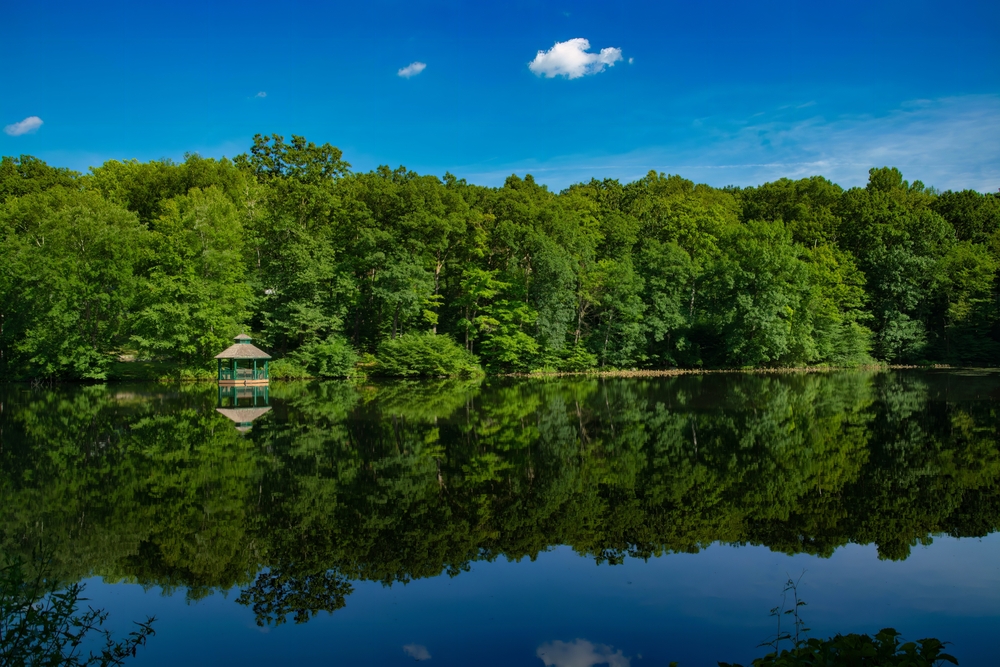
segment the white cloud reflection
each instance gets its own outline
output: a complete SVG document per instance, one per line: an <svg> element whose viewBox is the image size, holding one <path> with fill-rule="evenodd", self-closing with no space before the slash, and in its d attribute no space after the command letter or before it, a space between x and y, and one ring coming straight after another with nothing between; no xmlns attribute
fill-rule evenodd
<svg viewBox="0 0 1000 667"><path fill-rule="evenodd" d="M608 665L608 667L630 667L630 659L624 656L621 650L613 651L613 647L602 644L596 644L584 639L577 639L571 642L565 642L557 640L545 643L538 647L536 654L543 662L546 667L593 667L597 665Z"/></svg>
<svg viewBox="0 0 1000 667"><path fill-rule="evenodd" d="M425 661L431 659L431 655L425 646L417 644L407 644L402 647L405 653L416 661Z"/></svg>

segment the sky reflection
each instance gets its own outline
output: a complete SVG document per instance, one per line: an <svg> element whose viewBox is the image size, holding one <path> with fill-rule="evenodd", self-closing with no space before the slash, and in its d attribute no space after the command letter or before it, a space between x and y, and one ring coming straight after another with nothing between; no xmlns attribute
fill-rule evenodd
<svg viewBox="0 0 1000 667"><path fill-rule="evenodd" d="M629 658L622 655L622 650L614 651L612 647L601 644L596 645L584 639L577 639L571 642L555 641L544 643L537 649L536 654L542 661L546 667L593 667L597 665L607 665L611 667L630 667L631 662Z"/></svg>
<svg viewBox="0 0 1000 667"><path fill-rule="evenodd" d="M783 581L804 571L801 587L806 619L816 637L894 627L910 640L932 635L952 642L951 651L965 667L992 664L995 632L1000 625L1000 534L980 539L939 538L901 562L879 561L874 546L846 545L828 559L805 555L786 556L761 547L712 546L698 554L674 554L644 562L633 558L618 566L598 565L563 546L539 555L537 560L478 562L455 578L441 576L386 588L375 582L358 582L349 606L301 625L288 624L260 633L251 612L233 602L234 592L186 604L183 595L164 597L134 585L87 583L91 604L108 607L120 629L132 618L157 615L157 634L136 665L211 664L222 661L249 664L290 664L322 661L343 664L400 665L417 660L443 665L520 665L637 667L679 661L682 666L713 665L719 660L748 662L761 652L754 647L774 631L767 611L779 602Z"/></svg>

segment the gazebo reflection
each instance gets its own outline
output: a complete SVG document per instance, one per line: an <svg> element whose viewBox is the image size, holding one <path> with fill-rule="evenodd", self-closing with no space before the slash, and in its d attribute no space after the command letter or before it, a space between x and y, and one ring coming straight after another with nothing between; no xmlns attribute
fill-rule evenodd
<svg viewBox="0 0 1000 667"><path fill-rule="evenodd" d="M231 385L219 385L217 411L234 422L238 431L245 433L250 431L254 420L271 410L269 403L269 385L259 385L237 386Z"/></svg>

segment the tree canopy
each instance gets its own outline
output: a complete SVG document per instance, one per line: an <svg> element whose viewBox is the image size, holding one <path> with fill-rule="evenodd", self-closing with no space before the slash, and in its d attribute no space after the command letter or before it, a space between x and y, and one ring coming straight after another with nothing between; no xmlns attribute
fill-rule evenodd
<svg viewBox="0 0 1000 667"><path fill-rule="evenodd" d="M5 378L101 379L115 376L117 360L148 360L184 369L204 369L226 339L245 329L276 355L298 360L314 375L348 375L357 359L388 372L399 363L373 364L367 355L398 349L397 338L427 335L447 337L471 355L471 364L492 373L550 370L858 365L872 362L994 364L1000 356L1000 196L970 191L939 193L889 167L872 169L867 187L844 189L819 176L723 190L654 171L632 183L590 180L555 194L529 176L510 176L501 188L475 186L448 174L441 178L383 166L368 173L353 172L336 146L258 134L248 154L218 161L189 154L184 161L110 161L83 175L25 156L0 160L0 373Z"/></svg>

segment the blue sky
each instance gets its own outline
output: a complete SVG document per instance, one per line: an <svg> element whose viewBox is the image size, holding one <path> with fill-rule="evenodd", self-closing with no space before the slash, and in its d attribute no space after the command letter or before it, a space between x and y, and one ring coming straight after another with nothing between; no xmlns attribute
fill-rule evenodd
<svg viewBox="0 0 1000 667"><path fill-rule="evenodd" d="M8 2L0 12L0 155L30 154L83 171L108 159L180 157L186 152L229 157L247 150L255 133L299 134L340 147L356 170L403 165L423 173L453 173L472 182L498 186L509 173L531 173L555 189L592 177L632 180L653 169L716 185L752 185L785 176L825 175L845 186L863 184L870 166L898 165L907 177L941 188L998 190L1000 180L1000 2L622 2L254 2L33 2ZM406 78L399 70L423 62L423 70ZM563 42L531 69L528 63Z"/></svg>

